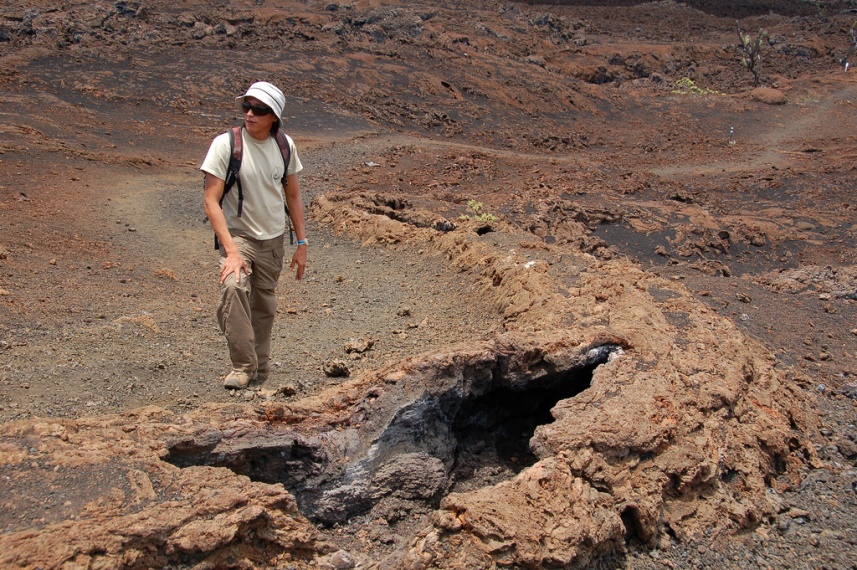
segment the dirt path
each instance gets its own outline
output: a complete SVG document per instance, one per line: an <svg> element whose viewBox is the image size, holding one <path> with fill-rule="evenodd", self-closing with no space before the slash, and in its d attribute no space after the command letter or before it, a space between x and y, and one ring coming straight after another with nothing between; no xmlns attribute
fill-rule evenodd
<svg viewBox="0 0 857 570"><path fill-rule="evenodd" d="M17 247L10 252L6 267L19 277L6 299L18 308L16 318L6 322L6 364L2 386L2 415L7 420L31 415L80 416L99 410L124 410L151 403L187 409L204 402L231 401L236 395L222 389L219 379L227 367L226 351L213 318L217 292L212 278L217 256L211 248L211 234L201 209L198 174L192 171L186 175L113 177L107 186L92 184L80 198L85 204L102 203L102 207L90 208L86 226L79 228L83 240L97 245L88 257L55 261L43 259L35 265L52 274L62 272L62 290L93 292L80 299L69 320L56 305L71 301L64 295L41 299L42 271L24 271L18 263L33 264L34 258L21 259ZM440 263L433 263L431 254L364 247L311 222L312 252L308 273L301 283L284 276L280 292L282 312L274 333L275 374L268 384L253 388L271 393L288 385L288 391L304 395L341 380L326 378L321 369L324 361L345 359L353 373L444 343L490 336L499 326L499 317L480 303L477 279ZM303 153L306 163L324 163L333 171L346 171L361 159L349 153L343 158L318 146ZM375 348L356 360L348 360L344 345L353 338L370 338ZM52 195L34 196L21 213L55 211ZM317 184L324 174L319 173L305 181L315 194L324 191ZM35 316L43 323L35 329L23 325ZM451 287L460 292L453 298L442 293ZM113 196L103 203L97 198L103 191ZM34 243L39 258L49 253Z"/></svg>
<svg viewBox="0 0 857 570"><path fill-rule="evenodd" d="M843 110L853 106L857 98L857 87L849 85L841 89L817 98L770 110L768 119L762 125L757 119L754 125L739 125L735 131L735 143L730 151L730 159L701 165L683 164L650 168L651 173L670 178L681 179L703 175L717 175L759 171L774 168L794 168L802 159L808 161L816 160L815 153L833 151L832 160L840 160L839 154L846 153L840 158L846 160L852 155L837 143L838 138L852 136L856 125Z"/></svg>

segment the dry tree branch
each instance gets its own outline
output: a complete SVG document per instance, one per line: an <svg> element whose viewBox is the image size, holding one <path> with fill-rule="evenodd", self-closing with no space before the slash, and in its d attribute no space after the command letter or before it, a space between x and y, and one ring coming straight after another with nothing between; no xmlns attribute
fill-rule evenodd
<svg viewBox="0 0 857 570"><path fill-rule="evenodd" d="M768 34L764 29L760 29L757 37L754 40L749 34L745 34L741 31L740 24L736 21L737 30L743 52L742 57L742 64L754 75L754 87L758 87L760 83L761 53L761 49L762 43L767 39Z"/></svg>

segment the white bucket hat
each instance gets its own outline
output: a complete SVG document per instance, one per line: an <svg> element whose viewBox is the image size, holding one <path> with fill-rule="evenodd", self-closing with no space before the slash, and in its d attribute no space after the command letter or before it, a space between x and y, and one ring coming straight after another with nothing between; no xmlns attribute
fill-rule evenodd
<svg viewBox="0 0 857 570"><path fill-rule="evenodd" d="M245 94L236 98L236 103L240 109L245 97L254 97L272 109L279 120L282 120L282 115L285 105L285 97L281 90L272 84L267 82L256 82L251 85Z"/></svg>

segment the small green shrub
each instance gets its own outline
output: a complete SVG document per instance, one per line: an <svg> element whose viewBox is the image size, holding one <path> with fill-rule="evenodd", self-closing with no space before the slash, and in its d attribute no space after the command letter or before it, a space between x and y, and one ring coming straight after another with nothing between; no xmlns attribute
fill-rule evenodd
<svg viewBox="0 0 857 570"><path fill-rule="evenodd" d="M699 95L718 95L722 93L709 88L699 88L692 79L686 77L674 82L675 89L671 92L675 94L686 95L690 94Z"/></svg>
<svg viewBox="0 0 857 570"><path fill-rule="evenodd" d="M466 214L461 215L459 219L466 220L474 220L482 222L492 222L498 219L495 215L482 211L484 205L480 202L472 199L467 202L468 207L473 213L472 215Z"/></svg>

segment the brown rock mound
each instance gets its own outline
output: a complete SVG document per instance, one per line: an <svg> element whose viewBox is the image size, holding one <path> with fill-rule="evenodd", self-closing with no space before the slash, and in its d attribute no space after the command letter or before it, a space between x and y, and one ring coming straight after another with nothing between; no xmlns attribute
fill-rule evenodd
<svg viewBox="0 0 857 570"><path fill-rule="evenodd" d="M191 563L214 568L228 557L259 566L306 563L336 549L322 539L308 518L323 525L342 524L365 513L375 518L394 509L434 511L406 548L353 554L371 567L489 568L494 563L529 566L581 564L604 551L621 548L627 536L655 546L668 536L693 537L704 529L722 534L750 528L777 511L776 489L788 486L798 467L817 458L805 435L816 428L803 396L777 375L770 355L676 285L619 261L600 262L588 254L575 255L576 285L561 285L559 267L491 249L471 227L445 232L396 221L383 213L367 213L363 198L316 201L316 216L360 239L438 249L453 263L481 269L487 300L502 308L510 332L493 340L451 347L397 363L292 405L270 403L261 407L213 405L179 417L155 408L101 419L7 424L0 428L7 493L0 544L4 565L58 567L64 564L148 567ZM484 457L493 448L495 476L480 480L459 467ZM503 429L536 430L515 452L503 451L520 433Z"/></svg>
<svg viewBox="0 0 857 570"><path fill-rule="evenodd" d="M786 103L787 99L784 93L778 89L763 87L759 87L750 91L750 97L759 102L771 105L782 105Z"/></svg>

